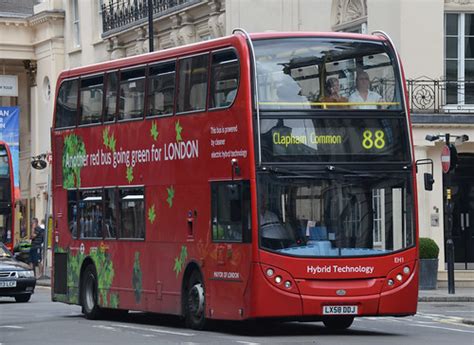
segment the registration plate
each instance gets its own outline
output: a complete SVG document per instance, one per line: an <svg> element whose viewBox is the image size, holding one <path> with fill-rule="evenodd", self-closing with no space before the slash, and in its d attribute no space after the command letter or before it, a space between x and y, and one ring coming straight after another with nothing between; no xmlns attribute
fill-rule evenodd
<svg viewBox="0 0 474 345"><path fill-rule="evenodd" d="M344 305L338 305L334 306L323 306L323 314L326 315L357 315L358 313L358 306Z"/></svg>
<svg viewBox="0 0 474 345"><path fill-rule="evenodd" d="M0 288L7 288L16 287L17 283L16 281L0 281Z"/></svg>

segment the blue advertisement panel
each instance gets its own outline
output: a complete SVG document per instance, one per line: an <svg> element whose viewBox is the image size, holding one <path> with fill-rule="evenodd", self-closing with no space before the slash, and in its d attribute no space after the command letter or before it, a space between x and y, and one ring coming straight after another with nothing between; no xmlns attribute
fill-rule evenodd
<svg viewBox="0 0 474 345"><path fill-rule="evenodd" d="M19 107L0 107L0 140L6 142L9 146L12 155L14 176L15 192L15 198L18 198L20 190L19 187L19 125L20 111Z"/></svg>

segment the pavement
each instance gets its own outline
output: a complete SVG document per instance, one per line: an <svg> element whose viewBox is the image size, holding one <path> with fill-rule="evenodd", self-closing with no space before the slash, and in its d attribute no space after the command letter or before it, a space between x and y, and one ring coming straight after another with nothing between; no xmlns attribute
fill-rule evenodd
<svg viewBox="0 0 474 345"><path fill-rule="evenodd" d="M433 290L419 290L419 302L452 302L464 303L467 302L473 303L473 309L474 307L474 287L459 287L455 289L455 294L449 294L447 288L440 288ZM51 281L49 277L44 276L37 279L37 286L42 286L51 287ZM472 317L463 319L462 322L470 325L474 325L474 313Z"/></svg>

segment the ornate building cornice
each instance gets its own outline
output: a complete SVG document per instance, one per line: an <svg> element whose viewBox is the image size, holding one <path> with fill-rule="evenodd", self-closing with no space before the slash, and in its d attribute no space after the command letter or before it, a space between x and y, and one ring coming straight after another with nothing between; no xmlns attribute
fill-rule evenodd
<svg viewBox="0 0 474 345"><path fill-rule="evenodd" d="M474 5L474 1L470 0L445 0L445 4L463 5Z"/></svg>
<svg viewBox="0 0 474 345"><path fill-rule="evenodd" d="M28 18L28 23L32 26L41 25L39 24L45 23L52 20L54 21L57 20L64 20L65 16L65 12L61 10L54 10L52 11L43 11Z"/></svg>
<svg viewBox="0 0 474 345"><path fill-rule="evenodd" d="M349 25L358 23L362 21L366 21L367 17L367 0L337 0L333 2L332 17L331 21L333 28L337 29L338 28L349 26Z"/></svg>

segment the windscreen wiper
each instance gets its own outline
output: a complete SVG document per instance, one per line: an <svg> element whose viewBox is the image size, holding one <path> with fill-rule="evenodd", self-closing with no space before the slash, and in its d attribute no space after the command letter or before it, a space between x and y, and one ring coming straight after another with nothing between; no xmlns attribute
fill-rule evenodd
<svg viewBox="0 0 474 345"><path fill-rule="evenodd" d="M326 170L328 173L339 174L349 174L357 176L377 177L381 176L380 175L376 175L372 173L368 172L352 170L345 168L337 166L332 165L328 165L327 167L326 165Z"/></svg>
<svg viewBox="0 0 474 345"><path fill-rule="evenodd" d="M286 169L287 168L273 167L269 166L265 166L260 169L263 171L267 171L269 172L277 175L277 178L313 178L316 176L314 175L302 174L298 172Z"/></svg>

